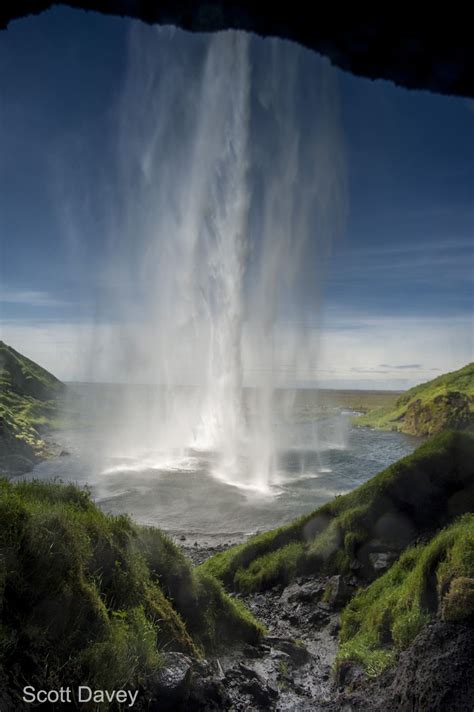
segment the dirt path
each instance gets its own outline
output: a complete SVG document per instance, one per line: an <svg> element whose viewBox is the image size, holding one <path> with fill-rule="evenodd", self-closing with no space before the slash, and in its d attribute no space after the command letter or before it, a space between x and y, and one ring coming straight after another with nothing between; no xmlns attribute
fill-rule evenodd
<svg viewBox="0 0 474 712"><path fill-rule="evenodd" d="M331 604L320 602L322 594L328 585L329 578L300 578L287 587L277 586L265 592L238 596L266 628L268 633L257 647L248 645L225 655L215 661L219 677L228 697L226 709L249 712L253 710L300 711L316 712L327 709L327 704L333 702L337 693L334 688L332 670L337 650L337 635L339 624L339 615ZM198 541L195 546L192 536L189 541L180 541L182 548L196 566L215 553L226 549L230 544L226 541Z"/></svg>

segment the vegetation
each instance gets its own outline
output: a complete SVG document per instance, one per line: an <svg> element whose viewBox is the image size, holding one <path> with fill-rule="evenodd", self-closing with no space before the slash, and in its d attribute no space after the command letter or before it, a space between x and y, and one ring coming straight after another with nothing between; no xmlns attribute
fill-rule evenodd
<svg viewBox="0 0 474 712"><path fill-rule="evenodd" d="M351 390L341 390L321 389L318 393L318 405L323 408L344 408L363 413L381 408L388 409L394 407L397 400L401 393L400 391Z"/></svg>
<svg viewBox="0 0 474 712"><path fill-rule="evenodd" d="M391 552L395 557L418 536L449 523L457 516L474 510L474 435L449 430L425 443L412 454L392 465L355 490L330 502L289 525L253 537L248 542L218 554L203 564L200 569L218 578L231 588L242 591L262 590L278 583L287 583L297 575L309 573L348 573L356 569L362 577L373 578L375 574L371 557L378 552Z"/></svg>
<svg viewBox="0 0 474 712"><path fill-rule="evenodd" d="M64 390L63 384L45 370L0 341L0 473L21 473L31 468L34 463L48 455L48 449L41 435L41 431L52 424L57 415L57 398Z"/></svg>
<svg viewBox="0 0 474 712"><path fill-rule="evenodd" d="M446 620L457 621L474 620L474 514L468 514L440 532L430 542L408 548L388 572L354 597L343 612L340 639L341 643L337 660L339 666L346 660L361 663L369 675L377 675L394 660L397 653L407 647L430 619L439 614Z"/></svg>
<svg viewBox="0 0 474 712"><path fill-rule="evenodd" d="M409 434L423 436L436 434L447 428L470 429L474 428L474 362L459 370L442 375L433 380L415 387L400 396L393 407L380 407L356 419L355 424L389 430L396 430Z"/></svg>
<svg viewBox="0 0 474 712"><path fill-rule="evenodd" d="M143 700L156 679L165 650L183 651L197 656L217 649L220 642L256 641L263 631L246 609L223 592L221 584L205 573L195 572L179 549L160 531L135 525L126 516L114 517L103 514L92 502L88 493L73 486L32 481L13 483L0 479L0 687L13 698L2 701L6 709L18 709L14 696L26 683L45 689L58 689L62 686L82 684L101 689L140 689Z"/></svg>

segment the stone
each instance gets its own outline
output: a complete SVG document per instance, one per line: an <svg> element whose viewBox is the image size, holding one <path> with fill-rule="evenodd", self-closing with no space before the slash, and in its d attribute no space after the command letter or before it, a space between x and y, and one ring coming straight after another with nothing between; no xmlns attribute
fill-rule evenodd
<svg viewBox="0 0 474 712"><path fill-rule="evenodd" d="M330 606L337 608L344 606L352 596L354 592L353 587L347 584L343 576L337 575L332 577L327 584L325 595Z"/></svg>
<svg viewBox="0 0 474 712"><path fill-rule="evenodd" d="M286 587L281 594L281 599L282 603L287 604L298 602L311 602L320 597L324 586L318 581L311 581L300 584L296 583Z"/></svg>
<svg viewBox="0 0 474 712"><path fill-rule="evenodd" d="M287 638L276 636L267 636L265 640L272 648L279 650L287 654L295 664L300 665L305 664L311 658L306 648L303 644L296 644L291 638Z"/></svg>
<svg viewBox="0 0 474 712"><path fill-rule="evenodd" d="M335 618L330 621L327 628L329 633L333 638L337 638L338 634L340 630L340 622L339 618Z"/></svg>
<svg viewBox="0 0 474 712"><path fill-rule="evenodd" d="M169 652L164 654L164 665L159 674L157 683L156 694L157 699L163 709L172 709L176 706L185 703L189 696L192 677L192 669L193 663L192 659L183 653L175 652Z"/></svg>
<svg viewBox="0 0 474 712"><path fill-rule="evenodd" d="M391 567L391 566L397 558L397 555L392 552L378 552L374 553L370 553L369 558L371 565L375 572L379 573L386 570Z"/></svg>

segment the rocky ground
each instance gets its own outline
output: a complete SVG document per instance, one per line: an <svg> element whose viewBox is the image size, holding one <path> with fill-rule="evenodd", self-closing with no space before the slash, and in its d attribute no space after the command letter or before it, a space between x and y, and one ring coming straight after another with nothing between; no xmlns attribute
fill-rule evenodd
<svg viewBox="0 0 474 712"><path fill-rule="evenodd" d="M337 694L332 673L337 647L337 635L339 627L339 609L353 590L350 582L339 577L300 578L289 586L277 586L266 592L239 596L258 619L266 626L267 633L258 647L247 645L206 663L196 663L180 654L169 652L167 663L170 678L166 681L168 697L170 684L186 684L192 676L195 681L184 709L220 709L240 711L265 710L285 711L326 710ZM196 565L215 553L226 549L229 545L237 543L237 537L232 537L230 541L211 538L197 540L193 537L183 539L176 535L176 540Z"/></svg>

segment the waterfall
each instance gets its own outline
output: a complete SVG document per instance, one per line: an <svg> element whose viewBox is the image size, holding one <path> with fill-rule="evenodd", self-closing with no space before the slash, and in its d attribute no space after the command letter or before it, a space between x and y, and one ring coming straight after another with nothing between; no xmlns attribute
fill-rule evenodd
<svg viewBox="0 0 474 712"><path fill-rule="evenodd" d="M120 405L120 423L106 439L117 454L142 454L148 464L184 463L188 457L206 458L209 474L244 489L268 492L278 473L277 407L291 406L291 398L277 398L277 388L313 378L318 347L313 330L325 255L341 211L341 168L336 99L329 66L319 62L311 74L300 72L305 50L274 40L263 41L237 31L197 37L167 28L151 28L135 23L131 32L127 72L119 106L116 149L109 182L97 193L102 205L109 206L103 223L107 225L106 266L103 272L104 296L98 310L113 316L114 334L102 352L109 358L112 350L128 381L154 384L138 399L128 390ZM94 369L102 357L94 355Z"/></svg>

